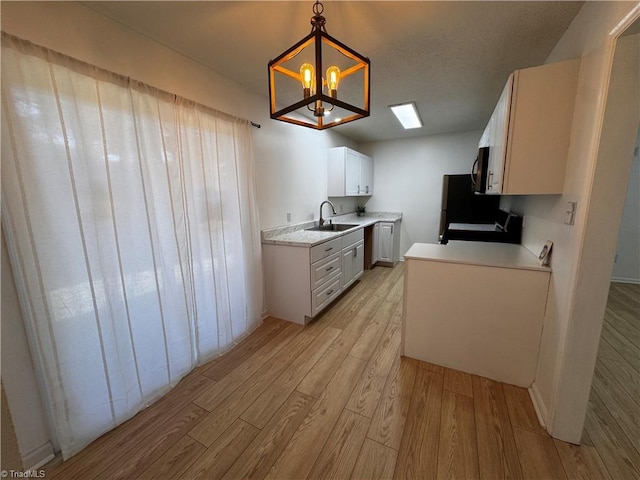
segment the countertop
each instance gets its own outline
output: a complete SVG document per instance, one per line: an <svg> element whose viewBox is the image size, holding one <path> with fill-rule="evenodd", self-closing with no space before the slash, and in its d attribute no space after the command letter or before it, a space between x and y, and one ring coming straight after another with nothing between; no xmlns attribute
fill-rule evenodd
<svg viewBox="0 0 640 480"><path fill-rule="evenodd" d="M503 243L456 241L450 241L448 245L416 243L404 254L405 261L409 259L473 265L532 270L551 272L550 267L540 265L537 257L521 245Z"/></svg>
<svg viewBox="0 0 640 480"><path fill-rule="evenodd" d="M362 216L358 216L354 213L329 217L325 220L330 220L334 223L349 224L355 225L352 229L339 232L329 231L308 231L304 229L317 225L317 222L313 221L306 222L263 230L261 232L262 243L267 244L286 245L290 246L311 247L329 240L342 236L358 229L372 225L378 222L394 222L402 219L402 214L395 212L369 212Z"/></svg>

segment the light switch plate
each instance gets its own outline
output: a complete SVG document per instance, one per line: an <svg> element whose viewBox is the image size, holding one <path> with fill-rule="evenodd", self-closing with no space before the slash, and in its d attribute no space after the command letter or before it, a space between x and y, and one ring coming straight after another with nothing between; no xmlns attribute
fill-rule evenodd
<svg viewBox="0 0 640 480"><path fill-rule="evenodd" d="M577 206L577 202L567 202L567 206L565 212L565 214L564 223L568 225L573 225L575 220L575 214Z"/></svg>

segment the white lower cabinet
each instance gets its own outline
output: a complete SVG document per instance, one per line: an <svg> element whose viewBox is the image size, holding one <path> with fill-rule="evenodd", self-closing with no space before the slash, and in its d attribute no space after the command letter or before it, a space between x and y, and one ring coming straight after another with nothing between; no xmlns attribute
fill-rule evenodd
<svg viewBox="0 0 640 480"><path fill-rule="evenodd" d="M312 316L314 316L323 309L336 298L341 292L340 278L339 277L325 285L324 285L312 292Z"/></svg>
<svg viewBox="0 0 640 480"><path fill-rule="evenodd" d="M551 271L538 266L535 257L518 245L506 244L481 244L477 247L470 242L460 242L463 246L415 244L405 255L405 278L402 355L502 382L527 388L534 382Z"/></svg>
<svg viewBox="0 0 640 480"><path fill-rule="evenodd" d="M362 276L364 269L364 240L360 240L357 242L342 249L342 288L347 288Z"/></svg>
<svg viewBox="0 0 640 480"><path fill-rule="evenodd" d="M376 222L373 227L372 246L372 257L371 264L373 265L378 262L379 258L379 238L380 224Z"/></svg>
<svg viewBox="0 0 640 480"><path fill-rule="evenodd" d="M400 222L399 220L395 222L380 222L375 226L379 228L376 241L376 232L374 228L374 246L377 245L377 256L374 247L374 257L376 261L395 264L399 259L399 252Z"/></svg>
<svg viewBox="0 0 640 480"><path fill-rule="evenodd" d="M339 276L341 269L341 256L339 250L336 253L325 259L313 263L311 267L311 288L314 289L322 285L330 278L336 275Z"/></svg>
<svg viewBox="0 0 640 480"><path fill-rule="evenodd" d="M340 295L342 291L362 275L364 266L364 230L360 229L311 247L270 244L263 244L263 259L268 313L272 316L300 324L304 324L319 313ZM343 267L348 269L348 279L345 280Z"/></svg>
<svg viewBox="0 0 640 480"><path fill-rule="evenodd" d="M379 248L378 249L378 261L390 262L392 261L393 243L393 232L394 224L385 222L379 224L380 226L378 241Z"/></svg>

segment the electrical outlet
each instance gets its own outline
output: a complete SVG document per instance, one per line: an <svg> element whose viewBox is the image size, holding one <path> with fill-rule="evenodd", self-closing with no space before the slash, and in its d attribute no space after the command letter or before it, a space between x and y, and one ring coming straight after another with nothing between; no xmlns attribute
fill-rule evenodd
<svg viewBox="0 0 640 480"><path fill-rule="evenodd" d="M344 208L343 204L339 204L339 209L340 213L343 213L343 208Z"/></svg>
<svg viewBox="0 0 640 480"><path fill-rule="evenodd" d="M288 223L292 221L291 220L292 216L290 212L289 212L286 214L287 220Z"/></svg>

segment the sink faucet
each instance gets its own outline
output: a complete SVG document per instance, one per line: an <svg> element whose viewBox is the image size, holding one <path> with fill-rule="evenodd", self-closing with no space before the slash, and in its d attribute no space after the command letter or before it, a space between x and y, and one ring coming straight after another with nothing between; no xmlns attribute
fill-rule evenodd
<svg viewBox="0 0 640 480"><path fill-rule="evenodd" d="M320 207L319 226L321 226L324 224L325 220L323 219L322 212L322 207L326 204L328 203L331 206L333 214L335 215L336 213L335 208L332 202L328 200L321 202Z"/></svg>

